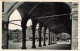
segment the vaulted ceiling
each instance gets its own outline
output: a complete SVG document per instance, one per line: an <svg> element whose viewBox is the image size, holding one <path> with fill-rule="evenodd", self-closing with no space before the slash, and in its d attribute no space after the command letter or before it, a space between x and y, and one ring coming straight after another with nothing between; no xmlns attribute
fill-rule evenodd
<svg viewBox="0 0 80 51"><path fill-rule="evenodd" d="M54 32L57 33L62 32L66 32L70 34L71 32L71 21L70 16L71 10L69 5L65 3L61 2L25 2L17 9L20 10L23 12L24 16L25 17L29 19L32 18L30 19L36 20L37 23L41 23L45 26L49 28Z"/></svg>

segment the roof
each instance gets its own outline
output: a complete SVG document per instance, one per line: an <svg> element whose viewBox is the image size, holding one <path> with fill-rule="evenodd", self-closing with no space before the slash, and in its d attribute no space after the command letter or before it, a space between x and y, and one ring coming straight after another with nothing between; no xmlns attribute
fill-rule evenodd
<svg viewBox="0 0 80 51"><path fill-rule="evenodd" d="M61 2L24 2L18 9L22 11L25 17L31 19L36 20L37 23L41 23L45 26L49 28L54 32L56 33L63 32L63 31L66 32L70 33L71 31L71 21L70 17L71 9L69 5L65 3Z"/></svg>

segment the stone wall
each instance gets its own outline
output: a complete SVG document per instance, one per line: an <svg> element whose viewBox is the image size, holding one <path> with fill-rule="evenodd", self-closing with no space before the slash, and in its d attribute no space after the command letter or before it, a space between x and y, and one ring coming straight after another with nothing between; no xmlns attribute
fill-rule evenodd
<svg viewBox="0 0 80 51"><path fill-rule="evenodd" d="M72 50L77 50L78 48L78 3L74 3L73 1L72 6L72 41L71 46Z"/></svg>

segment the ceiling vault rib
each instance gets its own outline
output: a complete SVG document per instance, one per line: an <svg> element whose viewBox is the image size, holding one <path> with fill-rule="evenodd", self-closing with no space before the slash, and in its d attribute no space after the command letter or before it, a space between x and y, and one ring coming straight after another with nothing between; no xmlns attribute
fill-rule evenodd
<svg viewBox="0 0 80 51"><path fill-rule="evenodd" d="M32 18L35 19L46 18L51 18L52 17L59 16L70 15L70 13L68 13L66 14L55 15L47 16L36 17L38 18Z"/></svg>
<svg viewBox="0 0 80 51"><path fill-rule="evenodd" d="M52 29L58 26L61 26L62 24L58 25L57 25L53 27L52 28Z"/></svg>
<svg viewBox="0 0 80 51"><path fill-rule="evenodd" d="M44 13L42 14L46 13L44 12L37 14L31 16L36 16L41 14Z"/></svg>
<svg viewBox="0 0 80 51"><path fill-rule="evenodd" d="M50 19L44 23L44 25L51 20L54 19L53 17L52 19Z"/></svg>
<svg viewBox="0 0 80 51"><path fill-rule="evenodd" d="M28 14L28 17L32 12L40 3L37 4L32 8Z"/></svg>
<svg viewBox="0 0 80 51"><path fill-rule="evenodd" d="M52 29L58 26L56 25L57 26L52 27Z"/></svg>
<svg viewBox="0 0 80 51"><path fill-rule="evenodd" d="M55 23L50 23L52 24L46 25L49 27L53 24Z"/></svg>
<svg viewBox="0 0 80 51"><path fill-rule="evenodd" d="M52 13L52 11L51 11L47 13L46 13L41 16L42 17L50 13ZM36 21L39 22L39 20L42 18L40 18Z"/></svg>

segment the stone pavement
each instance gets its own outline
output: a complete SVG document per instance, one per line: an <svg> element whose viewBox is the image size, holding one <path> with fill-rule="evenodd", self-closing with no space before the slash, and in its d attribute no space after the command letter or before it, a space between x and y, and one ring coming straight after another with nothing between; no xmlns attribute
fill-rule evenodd
<svg viewBox="0 0 80 51"><path fill-rule="evenodd" d="M45 49L50 50L70 50L71 48L70 44L52 44L54 45L49 45L41 47L36 48L39 49L44 49L47 50Z"/></svg>
<svg viewBox="0 0 80 51"><path fill-rule="evenodd" d="M36 49L41 49L39 50L43 49L47 50L45 49L52 50L66 50L64 49L69 50L71 49L70 42L67 42L63 41L61 45L61 42L57 42L57 44L54 44L48 45L48 41L46 41L46 46L43 46L43 40L42 43L42 47L38 47L38 43L39 44L36 40ZM9 41L9 49L21 49L22 45L22 42L17 42ZM32 49L32 41L26 41L26 45L27 49Z"/></svg>

